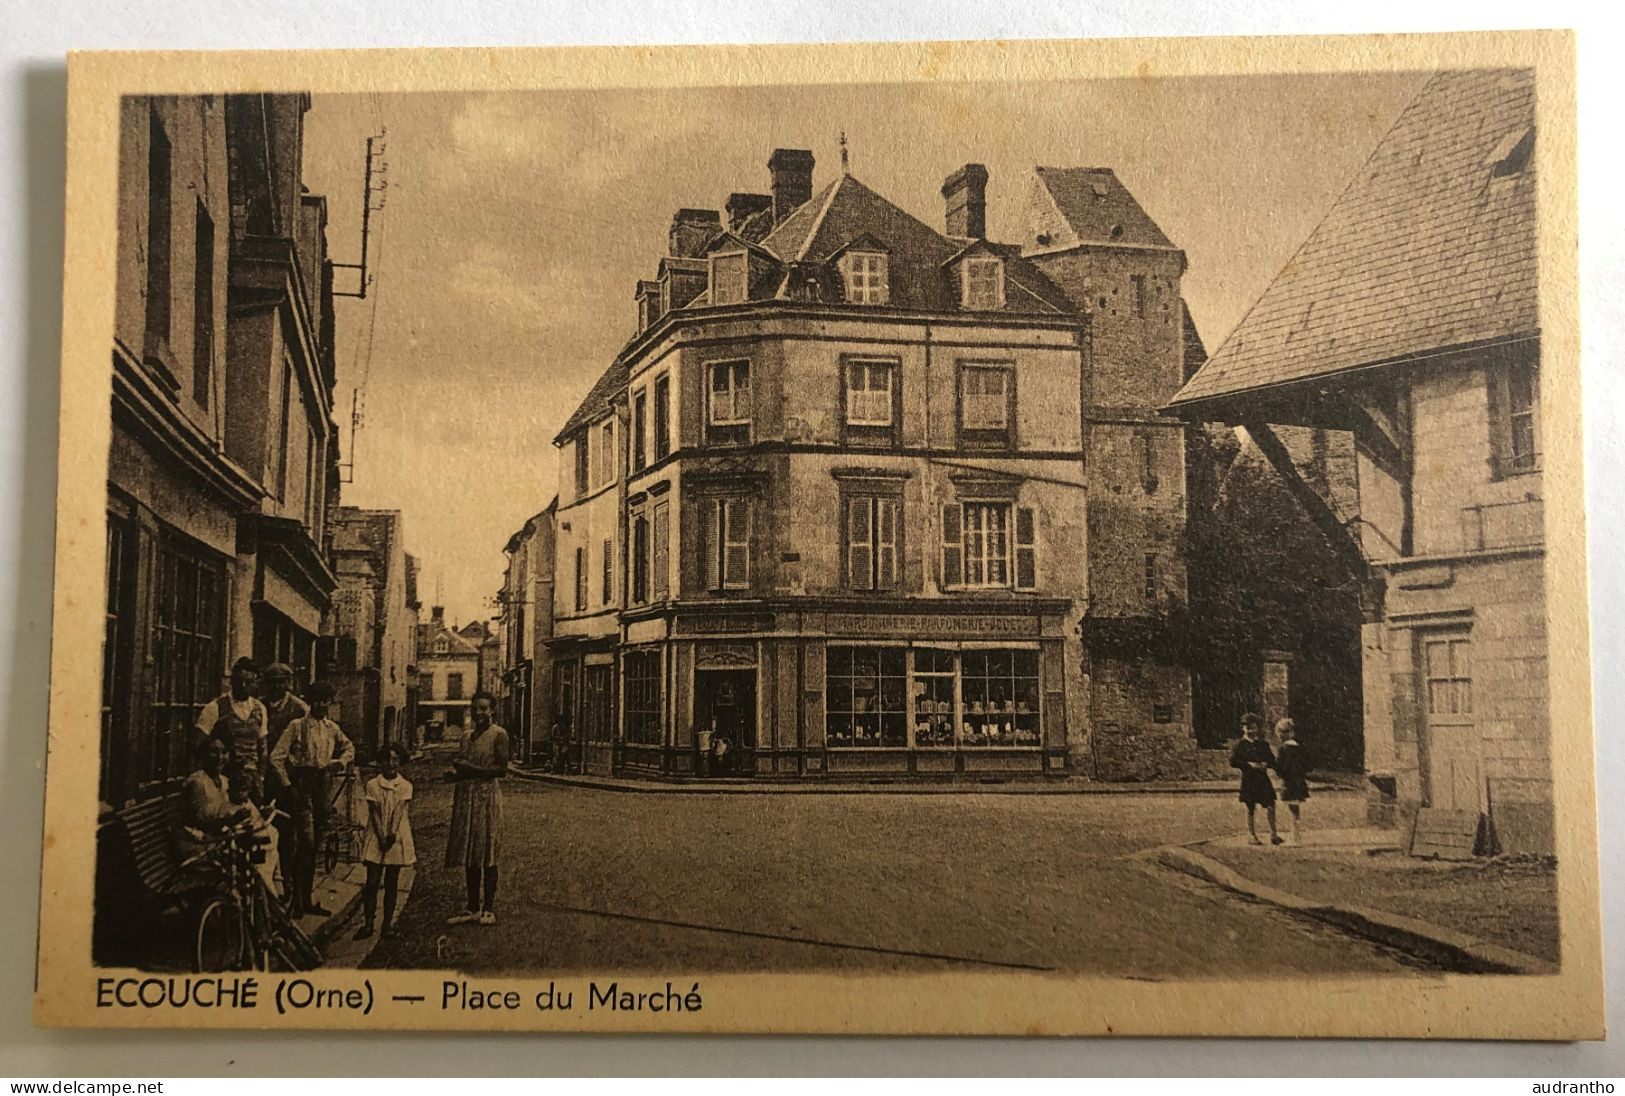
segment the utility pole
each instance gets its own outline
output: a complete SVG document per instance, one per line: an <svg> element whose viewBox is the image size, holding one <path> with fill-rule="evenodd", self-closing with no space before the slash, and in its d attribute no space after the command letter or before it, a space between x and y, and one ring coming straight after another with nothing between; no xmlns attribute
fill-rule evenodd
<svg viewBox="0 0 1625 1096"><path fill-rule="evenodd" d="M353 291L334 290L334 295L365 299L371 279L368 273L368 264L371 212L382 211L387 204L388 172L388 161L382 158L386 148L387 126L379 134L368 138L364 174L364 191L362 209L361 252L359 263L332 263L334 269L349 269L358 271L357 288Z"/></svg>

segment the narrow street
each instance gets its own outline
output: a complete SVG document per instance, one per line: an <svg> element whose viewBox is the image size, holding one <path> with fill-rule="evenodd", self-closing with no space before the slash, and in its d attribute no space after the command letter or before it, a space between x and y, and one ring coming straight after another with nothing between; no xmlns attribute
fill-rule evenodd
<svg viewBox="0 0 1625 1096"><path fill-rule="evenodd" d="M537 974L578 970L823 970L1039 969L1137 978L1398 972L1410 961L1379 947L1275 912L1150 865L1133 855L1145 848L1235 831L1244 821L1239 803L1218 795L641 794L577 789L510 778L505 783L505 823L498 925L447 927L444 919L462 907L462 872L441 866L451 797L432 763L416 767L413 821L419 857L418 874L396 938L379 942L364 966ZM1316 823L1342 825L1364 810L1357 794L1326 794L1313 803Z"/></svg>

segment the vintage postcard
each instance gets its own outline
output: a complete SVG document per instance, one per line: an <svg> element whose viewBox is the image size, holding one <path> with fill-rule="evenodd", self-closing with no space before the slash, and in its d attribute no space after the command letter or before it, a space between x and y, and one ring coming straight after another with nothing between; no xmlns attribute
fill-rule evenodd
<svg viewBox="0 0 1625 1096"><path fill-rule="evenodd" d="M1602 986L1581 473L1573 38L1560 32L1359 38L262 54L81 54L70 59L69 179L55 633L36 1018L50 1025L936 1034L1164 1034L1599 1039Z"/></svg>

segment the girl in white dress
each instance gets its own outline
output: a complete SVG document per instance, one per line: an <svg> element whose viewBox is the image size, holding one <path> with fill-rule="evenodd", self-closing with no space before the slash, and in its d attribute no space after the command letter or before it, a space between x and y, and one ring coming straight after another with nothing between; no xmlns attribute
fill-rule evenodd
<svg viewBox="0 0 1625 1096"><path fill-rule="evenodd" d="M381 772L368 781L363 790L369 816L361 854L367 875L363 897L363 923L354 936L357 940L372 936L379 886L382 881L384 897L381 937L392 936L401 867L416 863L408 807L412 794L412 785L400 772L400 766L406 759L405 751L397 745L385 746L380 760Z"/></svg>

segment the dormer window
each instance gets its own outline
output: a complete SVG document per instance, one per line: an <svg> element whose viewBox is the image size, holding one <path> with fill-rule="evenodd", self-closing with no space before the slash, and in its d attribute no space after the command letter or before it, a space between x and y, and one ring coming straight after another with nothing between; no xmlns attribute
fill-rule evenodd
<svg viewBox="0 0 1625 1096"><path fill-rule="evenodd" d="M1533 153L1535 141L1535 127L1529 126L1506 134L1490 154L1487 161L1492 179L1516 175L1525 170Z"/></svg>
<svg viewBox="0 0 1625 1096"><path fill-rule="evenodd" d="M845 282L845 296L848 303L861 304L886 304L889 300L888 267L886 253L877 251L851 251L841 259L841 264Z"/></svg>
<svg viewBox="0 0 1625 1096"><path fill-rule="evenodd" d="M741 303L747 300L747 257L743 251L714 254L710 260L710 303L719 305Z"/></svg>
<svg viewBox="0 0 1625 1096"><path fill-rule="evenodd" d="M968 258L962 265L962 303L966 309L989 310L1002 308L1004 304L1004 262L996 257Z"/></svg>

